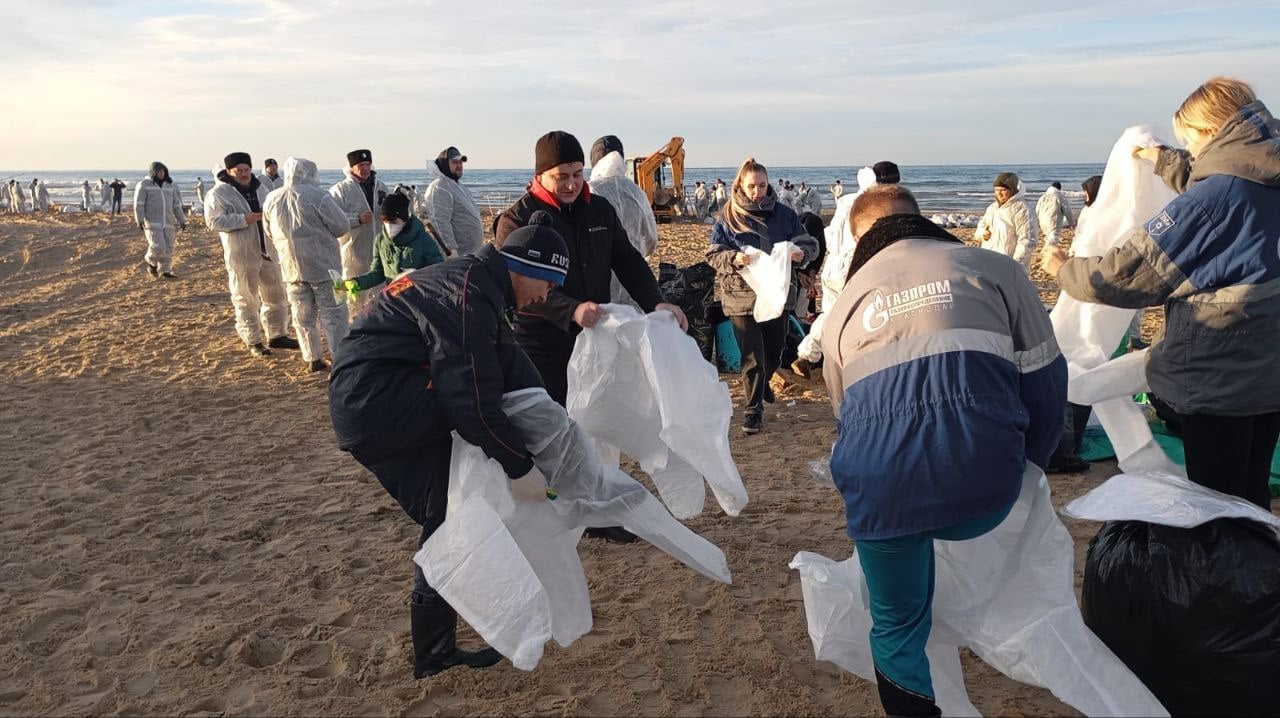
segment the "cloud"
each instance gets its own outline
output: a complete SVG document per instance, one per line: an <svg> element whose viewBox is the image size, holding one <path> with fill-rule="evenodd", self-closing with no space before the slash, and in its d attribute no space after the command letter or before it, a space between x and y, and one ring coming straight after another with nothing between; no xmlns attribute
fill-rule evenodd
<svg viewBox="0 0 1280 718"><path fill-rule="evenodd" d="M831 3L827 1L704 3L668 0L586 3L568 9L527 2L266 1L180 2L58 0L15 4L7 16L15 66L7 75L0 111L22 131L22 141L4 149L5 163L45 167L134 166L155 155L198 168L233 146L276 155L309 153L323 165L333 165L353 145L375 145L384 165L415 166L447 144L466 145L477 166L524 166L536 136L554 127L580 132L584 143L605 131L626 135L630 146L658 145L676 133L688 138L691 164L734 164L748 153L786 157L788 163L854 163L836 159L878 149L918 162L973 162L1016 155L1026 162L1073 158L1135 116L1166 117L1184 94L1209 75L1230 71L1254 81L1263 97L1276 90L1273 69L1280 54L1266 30L1280 23L1280 11L1263 2L1223 2L1210 6L1137 0L1084 0L1063 5L1011 4L1004 0Z"/></svg>

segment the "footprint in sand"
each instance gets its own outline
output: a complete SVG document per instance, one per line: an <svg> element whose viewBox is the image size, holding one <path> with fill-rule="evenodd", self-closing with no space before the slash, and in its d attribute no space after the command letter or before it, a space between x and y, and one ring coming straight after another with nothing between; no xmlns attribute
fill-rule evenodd
<svg viewBox="0 0 1280 718"><path fill-rule="evenodd" d="M112 657L120 655L127 647L130 641L129 637L121 633L115 625L106 625L93 630L90 640L90 649L93 655L100 657Z"/></svg>
<svg viewBox="0 0 1280 718"><path fill-rule="evenodd" d="M83 612L70 609L59 609L43 613L23 635L23 640L31 651L40 655L50 655L82 628Z"/></svg>
<svg viewBox="0 0 1280 718"><path fill-rule="evenodd" d="M252 668L259 669L266 668L280 662L284 654L283 647L276 641L270 637L251 635L244 639L235 654L240 662Z"/></svg>

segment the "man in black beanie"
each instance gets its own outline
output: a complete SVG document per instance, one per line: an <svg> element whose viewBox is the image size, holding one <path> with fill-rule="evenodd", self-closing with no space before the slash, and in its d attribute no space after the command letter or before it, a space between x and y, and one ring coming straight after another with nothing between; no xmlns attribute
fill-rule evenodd
<svg viewBox="0 0 1280 718"><path fill-rule="evenodd" d="M570 262L564 284L548 294L545 301L518 311L514 327L516 340L535 364L552 399L565 406L567 398L567 369L578 332L599 322L604 312L600 305L611 301L611 278L614 274L643 312L664 309L674 314L683 330L687 330L687 320L678 306L664 302L656 279L643 256L635 249L613 206L602 197L593 195L583 178L584 154L578 139L565 131L552 131L536 142L534 176L527 193L498 217L495 234L497 247L505 247L506 240L540 210L551 216L554 228L566 241ZM635 537L619 527L590 529L584 535L619 541L634 541Z"/></svg>
<svg viewBox="0 0 1280 718"><path fill-rule="evenodd" d="M585 155L577 139L567 132L555 131L542 136L536 143L534 177L525 195L499 216L495 241L500 248L512 232L528 223L528 218L539 209L551 215L554 229L565 239L571 263L564 284L549 295L546 301L517 314L515 337L538 368L551 396L563 406L567 395L567 367L577 334L581 328L594 326L604 313L599 305L610 302L610 273L616 273L622 285L645 313L663 308L675 314L683 329L687 323L679 307L664 303L656 279L647 263L632 244L613 207L606 199L593 195L583 177Z"/></svg>
<svg viewBox="0 0 1280 718"><path fill-rule="evenodd" d="M453 431L503 466L513 498L529 501L547 500L545 476L535 467L523 436L502 411L503 393L543 386L537 370L513 339L507 313L543 301L550 290L564 281L569 260L563 239L550 227L550 217L534 215L530 225L511 233L503 250L487 244L473 254L420 269L393 280L353 322L349 334L340 342L329 385L330 413L340 447L373 473L385 489L422 528L418 545L424 543L446 520ZM455 644L457 612L426 582L422 569L415 564L410 606L415 678L423 678L455 666L488 667L502 659L496 650L462 651Z"/></svg>
<svg viewBox="0 0 1280 718"><path fill-rule="evenodd" d="M372 262L381 204L389 192L384 183L378 179L373 168L372 153L367 149L358 149L347 153L347 166L344 170L345 178L330 188L330 194L347 215L351 231L339 238L343 277L355 277L368 273ZM370 294L366 293L348 295L352 316L368 303Z"/></svg>
<svg viewBox="0 0 1280 718"><path fill-rule="evenodd" d="M250 155L244 152L233 152L225 157L221 168L213 168L216 179L213 189L205 195L204 218L209 229L219 232L223 248L235 318L236 331L254 356L271 355L271 349L299 349L300 345L286 334L289 315L286 292L273 244L267 238L262 221L262 208L268 193L253 173Z"/></svg>

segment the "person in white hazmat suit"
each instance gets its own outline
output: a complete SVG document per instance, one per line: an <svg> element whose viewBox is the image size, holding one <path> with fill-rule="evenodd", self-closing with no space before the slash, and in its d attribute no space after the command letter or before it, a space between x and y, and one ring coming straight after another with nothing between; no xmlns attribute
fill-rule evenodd
<svg viewBox="0 0 1280 718"><path fill-rule="evenodd" d="M281 188L269 194L263 207L264 226L276 250L303 359L311 372L327 371L320 336L322 331L332 357L339 342L348 332L347 306L336 297L330 272L339 273L341 262L337 238L349 230L347 216L317 180L317 165L308 159L290 157L285 160Z"/></svg>
<svg viewBox="0 0 1280 718"><path fill-rule="evenodd" d="M268 194L273 191L280 188L284 185L284 177L279 174L279 166L276 160L272 158L268 158L264 164L264 172L258 176L259 181L267 190Z"/></svg>
<svg viewBox="0 0 1280 718"><path fill-rule="evenodd" d="M797 358L791 365L792 372L806 379L810 378L813 368L823 357L821 348L827 313L835 305L846 283L848 272L857 244L849 219L853 204L860 195L872 187L879 185L898 184L901 178L899 167L891 161L881 161L870 167L864 167L857 173L858 191L851 194L843 192L837 203L831 223L825 230L826 254L819 276L822 309L798 347Z"/></svg>
<svg viewBox="0 0 1280 718"><path fill-rule="evenodd" d="M704 218L709 214L710 201L710 197L704 182L698 181L695 186L694 201L695 212L698 219Z"/></svg>
<svg viewBox="0 0 1280 718"><path fill-rule="evenodd" d="M81 202L83 210L87 213L92 213L94 204L93 199L93 191L88 179L82 182L81 195Z"/></svg>
<svg viewBox="0 0 1280 718"><path fill-rule="evenodd" d="M834 184L830 187L830 191L833 196L834 200L838 202L845 190L842 184L841 180L837 179Z"/></svg>
<svg viewBox="0 0 1280 718"><path fill-rule="evenodd" d="M1017 175L1009 171L997 175L993 183L995 201L988 206L975 231L974 238L981 243L983 248L999 252L1014 259L1029 271L1038 237L1037 221L1026 200L1025 191Z"/></svg>
<svg viewBox="0 0 1280 718"><path fill-rule="evenodd" d="M14 180L10 180L10 195L11 211L15 213L26 213L26 192L22 184Z"/></svg>
<svg viewBox="0 0 1280 718"><path fill-rule="evenodd" d="M606 135L596 140L591 149L591 172L589 180L590 189L593 194L605 198L614 209L631 243L643 257L648 258L656 251L658 240L657 223L648 198L640 187L626 175L623 145L615 135ZM614 274L611 279L611 301L639 308Z"/></svg>
<svg viewBox="0 0 1280 718"><path fill-rule="evenodd" d="M205 187L202 177L198 177L194 187L195 194L197 203L202 207L203 207L205 199Z"/></svg>
<svg viewBox="0 0 1280 718"><path fill-rule="evenodd" d="M33 210L37 212L47 212L49 209L49 195L48 190L44 182L38 179L33 180L32 197Z"/></svg>
<svg viewBox="0 0 1280 718"><path fill-rule="evenodd" d="M186 224L180 192L163 162L152 162L147 177L136 184L133 208L135 221L146 238L147 248L144 257L148 273L153 277L176 278L172 271L172 261L176 230L180 228L185 229Z"/></svg>
<svg viewBox="0 0 1280 718"><path fill-rule="evenodd" d="M425 198L427 215L433 232L447 247L447 256L456 256L474 253L483 245L483 225L479 208L471 192L460 183L467 158L455 147L448 147L427 167L428 173L435 176L427 189Z"/></svg>
<svg viewBox="0 0 1280 718"><path fill-rule="evenodd" d="M343 277L353 277L363 275L370 271L378 228L377 219L380 215L380 207L388 192L386 185L377 178L373 165L371 151L367 149L358 149L347 153L348 167L344 169L345 178L331 187L329 193L348 216L349 230L339 240ZM348 301L353 314L370 302L370 293L348 293Z"/></svg>
<svg viewBox="0 0 1280 718"><path fill-rule="evenodd" d="M821 217L822 205L821 198L816 188L808 187L805 183L801 183L800 188L800 212L810 212Z"/></svg>
<svg viewBox="0 0 1280 718"><path fill-rule="evenodd" d="M110 185L106 182L105 178L100 178L97 184L97 188L100 197L99 206L102 211L108 211L110 199Z"/></svg>
<svg viewBox="0 0 1280 718"><path fill-rule="evenodd" d="M1068 200L1061 190L1061 182L1054 181L1038 200L1036 206L1036 213L1039 226L1044 234L1046 244L1057 244L1062 228L1071 226L1074 222L1070 205Z"/></svg>
<svg viewBox="0 0 1280 718"><path fill-rule="evenodd" d="M204 217L207 227L220 233L231 298L235 312L236 331L253 356L268 356L271 348L298 349L299 343L287 336L288 312L286 294L273 245L267 238L262 222L262 207L268 193L253 174L250 154L235 151L224 158L224 170L214 169L217 181L205 197Z"/></svg>

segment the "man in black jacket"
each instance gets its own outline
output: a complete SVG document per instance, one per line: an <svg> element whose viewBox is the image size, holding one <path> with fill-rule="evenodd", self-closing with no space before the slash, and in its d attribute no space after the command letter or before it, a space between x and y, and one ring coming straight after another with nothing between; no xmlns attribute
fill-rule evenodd
<svg viewBox="0 0 1280 718"><path fill-rule="evenodd" d="M513 339L507 315L512 311L545 300L552 287L562 285L570 260L563 240L550 226L550 216L532 216L530 225L512 233L502 251L488 245L475 254L415 271L388 284L352 325L349 334L340 342L329 385L330 411L339 446L369 470L422 528L419 544L424 543L445 520L453 430L503 466L516 499L546 500L547 483L532 461L523 437L501 410L503 393L542 385L537 370ZM456 613L427 582L420 568L414 565L414 588L410 598L415 678L422 678L457 665L486 668L502 658L492 647L474 653L456 649Z"/></svg>
<svg viewBox="0 0 1280 718"><path fill-rule="evenodd" d="M496 223L496 245L503 247L508 237L538 211L546 211L553 220L553 227L563 236L569 251L570 265L563 285L549 294L546 301L518 312L515 327L516 340L536 365L551 397L564 406L567 396L567 368L577 334L584 327L594 326L604 313L599 305L610 302L612 273L645 313L664 308L675 315L682 329L688 330L685 315L676 305L664 303L656 278L642 255L634 248L614 209L605 198L593 195L583 178L584 152L573 134L555 130L538 139L535 151L535 176L526 194L500 215Z"/></svg>

